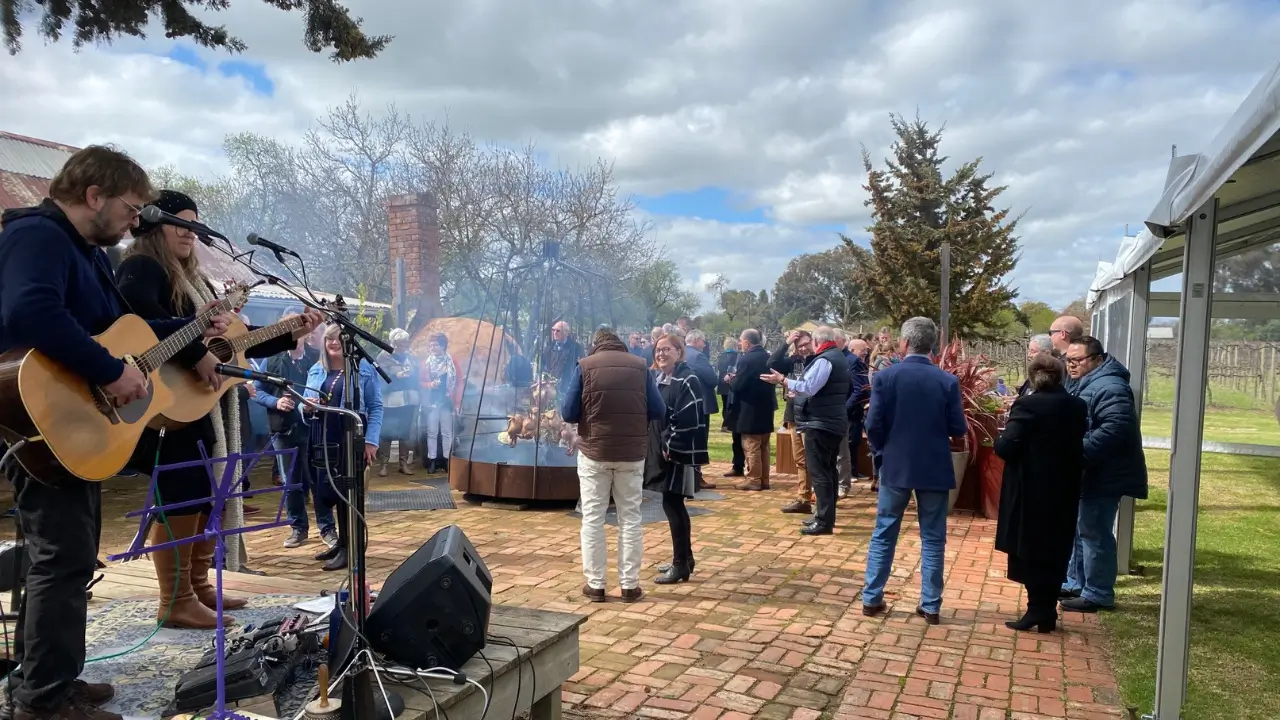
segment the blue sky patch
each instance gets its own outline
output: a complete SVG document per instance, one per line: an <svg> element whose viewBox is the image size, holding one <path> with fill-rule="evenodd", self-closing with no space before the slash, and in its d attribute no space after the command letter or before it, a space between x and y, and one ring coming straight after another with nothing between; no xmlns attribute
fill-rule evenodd
<svg viewBox="0 0 1280 720"><path fill-rule="evenodd" d="M169 51L165 56L181 64L197 69L202 73L206 72L208 67L206 62L202 59L194 48L188 45L176 44Z"/></svg>
<svg viewBox="0 0 1280 720"><path fill-rule="evenodd" d="M217 67L219 72L226 77L240 77L247 81L256 93L270 97L274 95L274 82L268 77L264 65L260 63L254 63L238 60L227 60L219 63Z"/></svg>
<svg viewBox="0 0 1280 720"><path fill-rule="evenodd" d="M756 206L752 207L742 198L725 189L716 187L705 187L694 191L669 193L658 196L637 196L636 201L637 206L646 211L656 215L671 216L689 216L729 223L762 223L767 221L764 208Z"/></svg>

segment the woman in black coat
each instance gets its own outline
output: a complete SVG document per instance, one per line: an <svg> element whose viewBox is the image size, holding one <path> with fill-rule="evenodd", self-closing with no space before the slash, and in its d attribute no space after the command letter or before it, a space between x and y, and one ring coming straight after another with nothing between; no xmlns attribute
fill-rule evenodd
<svg viewBox="0 0 1280 720"><path fill-rule="evenodd" d="M1074 540L1084 461L1083 440L1087 423L1086 403L1063 389L1064 369L1060 362L1046 353L1034 357L1027 368L1030 393L1017 399L1011 408L1007 425L995 443L995 453L1005 461L995 548L1008 554L1008 578L1026 586L1028 610L1020 620L1005 623L1014 630L1027 630L1035 626L1041 634L1051 632L1056 626L1058 592L1064 582Z"/></svg>
<svg viewBox="0 0 1280 720"><path fill-rule="evenodd" d="M645 466L646 489L662 491L663 508L669 523L673 545L673 561L654 582L660 585L687 582L695 566L691 544L691 521L685 502L696 494L696 468L709 463L703 424L706 419L703 413L704 391L700 380L684 361L685 347L682 337L672 333L661 337L654 346L656 379L666 407L663 419L651 421L649 428L649 445Z"/></svg>
<svg viewBox="0 0 1280 720"><path fill-rule="evenodd" d="M186 229L144 223L132 232L135 237L117 271L118 286L133 312L146 320L189 316L215 296L213 289L201 271L194 250L195 234ZM216 627L216 592L208 577L214 558L214 542L208 539L178 546L176 550L151 553L161 593L158 617L167 627L205 629ZM236 390L226 393L210 414L187 426L160 431L146 429L129 465L149 477L156 466L201 460L200 442L210 457L220 457L240 451L240 423L249 423L248 415L241 417ZM162 471L157 478L157 504L167 505L211 497L211 484L204 466ZM164 522L154 522L148 544L152 545L203 533L212 507L207 502L165 512ZM171 362L191 369L211 384L221 381L212 370L217 360L198 339L177 353ZM321 319L316 313L305 328L246 349L247 357L267 357L289 349ZM190 221L199 220L196 202L184 194L166 189L154 203L164 211ZM234 527L243 519L231 517L239 503L228 502L222 527ZM227 567L238 568L236 552L244 547L238 537L231 545ZM223 596L223 609L236 609L246 605L245 599ZM221 462L215 466L215 475L223 471Z"/></svg>

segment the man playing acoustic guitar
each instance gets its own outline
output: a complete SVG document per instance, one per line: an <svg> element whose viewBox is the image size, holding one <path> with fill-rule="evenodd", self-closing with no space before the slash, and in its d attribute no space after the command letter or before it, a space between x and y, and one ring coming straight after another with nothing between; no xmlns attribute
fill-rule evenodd
<svg viewBox="0 0 1280 720"><path fill-rule="evenodd" d="M48 198L38 207L4 212L0 224L0 351L32 347L104 391L120 405L148 396L148 379L140 370L112 355L91 337L105 331L129 309L117 288L104 248L116 246L139 221L140 209L155 197L147 173L127 155L107 147L90 146L74 154L51 182ZM122 716L99 709L115 694L110 685L79 682L86 658L87 586L95 570L100 530L100 485L71 476L64 468L58 477L33 478L13 462L10 476L17 492L18 515L31 561L14 644L14 658L21 666L7 678L13 720L119 720ZM149 323L157 336L164 338L191 321L187 318ZM225 333L230 317L218 315L205 336Z"/></svg>

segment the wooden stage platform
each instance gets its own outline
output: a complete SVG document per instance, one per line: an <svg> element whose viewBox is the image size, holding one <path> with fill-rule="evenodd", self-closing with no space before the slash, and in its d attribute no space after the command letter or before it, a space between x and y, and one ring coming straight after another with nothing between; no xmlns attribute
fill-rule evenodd
<svg viewBox="0 0 1280 720"><path fill-rule="evenodd" d="M424 684L392 686L405 701L406 709L399 720L433 720L436 716L436 704L454 720L512 717L514 713L528 712L531 720L559 720L561 685L579 670L579 630L585 616L510 606L493 606L490 621L489 642L482 654L471 659L462 669L466 676L478 681L490 695L487 709L482 694L471 684L458 685L436 679ZM152 562L145 560L113 564L100 572L105 576L92 590L91 610L112 601L159 596ZM319 583L227 572L222 576L225 591L248 598L263 594L293 594L318 596L322 590L333 589L332 577L326 576ZM237 708L269 719L270 700L249 700Z"/></svg>

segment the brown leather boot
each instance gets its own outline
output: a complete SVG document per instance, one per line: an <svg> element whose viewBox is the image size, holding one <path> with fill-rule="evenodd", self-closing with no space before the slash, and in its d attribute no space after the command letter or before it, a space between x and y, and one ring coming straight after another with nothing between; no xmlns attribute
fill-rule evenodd
<svg viewBox="0 0 1280 720"><path fill-rule="evenodd" d="M192 543L150 553L156 572L160 595L157 617L166 627L185 629L214 629L217 625L217 615L200 602L192 590ZM153 525L149 542L155 544L191 537L203 526L200 515L168 516L168 532L163 523L158 521Z"/></svg>
<svg viewBox="0 0 1280 720"><path fill-rule="evenodd" d="M191 580L192 589L199 601L208 608L216 610L216 588L208 576L215 560L215 540L207 538L196 542L192 547L192 557ZM223 593L223 610L233 610L242 608L248 605L247 600ZM208 522L208 515L201 514L197 532L203 532ZM224 618L224 624L233 624L231 618Z"/></svg>

